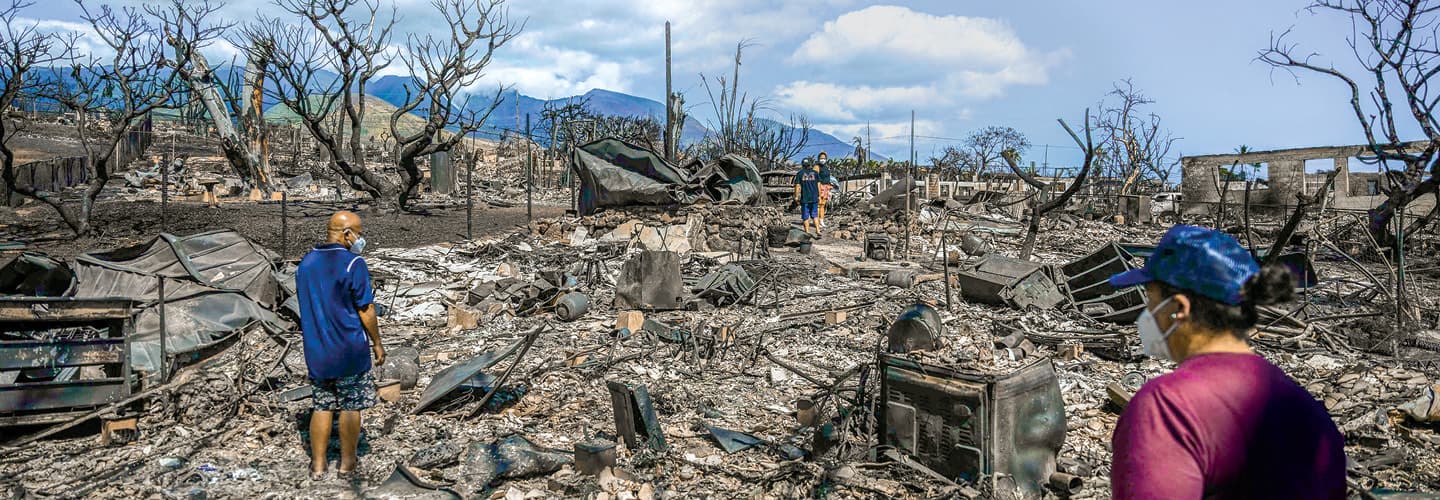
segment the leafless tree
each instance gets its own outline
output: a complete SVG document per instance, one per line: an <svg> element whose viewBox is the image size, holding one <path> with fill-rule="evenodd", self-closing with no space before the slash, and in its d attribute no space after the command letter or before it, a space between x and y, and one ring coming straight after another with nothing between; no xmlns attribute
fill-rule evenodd
<svg viewBox="0 0 1440 500"><path fill-rule="evenodd" d="M962 150L965 154L960 164L967 172L973 176L973 180L977 180L986 167L993 164L1002 158L1004 152L1011 151L1017 155L1021 155L1032 146L1026 135L1013 128L1001 126L989 126L969 134L962 144Z"/></svg>
<svg viewBox="0 0 1440 500"><path fill-rule="evenodd" d="M1101 138L1100 148L1106 153L1097 157L1099 170L1105 175L1123 180L1118 194L1131 194L1142 178L1152 175L1166 185L1179 161L1178 157L1170 158L1170 150L1177 139L1172 133L1161 126L1161 119L1158 115L1145 111L1144 107L1155 102L1135 88L1130 78L1115 83L1100 105L1100 113L1096 120L1095 128Z"/></svg>
<svg viewBox="0 0 1440 500"><path fill-rule="evenodd" d="M1309 7L1310 12L1330 12L1350 17L1353 31L1347 38L1351 51L1363 70L1348 74L1337 69L1333 64L1317 61L1318 55L1302 53L1297 45L1286 40L1290 30L1272 36L1268 47L1258 53L1257 59L1279 69L1286 70L1299 81L1296 69L1332 78L1346 85L1349 106L1363 131L1370 155L1362 160L1379 164L1401 181L1397 185L1385 187L1386 201L1370 211L1370 232L1383 244L1401 251L1403 244L1397 244L1397 233L1411 233L1430 221L1431 217L1422 218L1409 228L1399 232L1393 227L1397 210L1426 195L1436 195L1440 184L1440 125L1433 113L1440 102L1440 93L1429 89L1429 83L1440 71L1440 6L1428 0L1318 0ZM1401 133L1418 128L1425 138L1417 144L1402 140ZM1362 93L1362 84L1369 88Z"/></svg>
<svg viewBox="0 0 1440 500"><path fill-rule="evenodd" d="M97 198L113 175L135 157L130 134L144 125L152 111L177 106L173 96L183 87L179 72L173 71L178 62L188 60L191 54L172 48L178 46L193 50L219 34L213 27L174 33L173 37L184 37L180 44L171 44L149 15L132 7L113 8L108 5L91 6L77 0L81 10L81 17L90 27L92 34L71 33L61 38L66 47L66 56L53 68L55 85L50 86L49 97L77 115L76 128L80 142L91 163L91 177L77 211L66 206L54 195L36 197L58 210L66 224L79 236L92 234L91 218ZM81 40L90 35L106 53L84 53L81 49Z"/></svg>
<svg viewBox="0 0 1440 500"><path fill-rule="evenodd" d="M393 61L387 49L394 22L394 11L382 16L380 4L367 0L275 0L279 8L298 18L298 25L278 18L262 16L259 20L242 28L241 40L236 44L247 50L247 57L267 59L277 85L265 88L264 93L297 115L306 129L331 158L331 165L353 189L367 192L380 207L390 207L395 199L396 186L376 171L366 168L363 141L363 120L366 112L365 91L369 81ZM339 120L342 126L333 129L326 124L329 119ZM335 73L330 79L324 72Z"/></svg>
<svg viewBox="0 0 1440 500"><path fill-rule="evenodd" d="M808 142L812 128L808 118L802 114L792 114L788 123L783 124L777 121L756 117L758 107L752 106L740 135L742 142L742 153L751 158L764 164L762 168L770 169L778 166L801 153Z"/></svg>
<svg viewBox="0 0 1440 500"><path fill-rule="evenodd" d="M767 164L761 168L768 168L798 155L808 142L812 128L807 116L791 114L788 124L764 118L760 112L770 109L766 99L753 97L738 91L738 80L743 50L751 44L747 39L737 44L733 76L728 82L723 76L715 78L715 88L702 73L701 80L710 99L714 120L703 143L691 148L692 154L704 158L716 158L725 154L737 153Z"/></svg>
<svg viewBox="0 0 1440 500"><path fill-rule="evenodd" d="M16 19L22 11L34 3L21 0L10 0L0 6L0 60L0 169L0 179L14 191L24 196L39 199L64 214L55 193L39 193L30 186L17 186L14 168L15 153L9 147L10 142L23 124L20 120L12 119L9 112L22 96L39 94L44 81L36 71L58 60L57 55L51 53L56 46L54 36L40 32L34 24L20 24Z"/></svg>
<svg viewBox="0 0 1440 500"><path fill-rule="evenodd" d="M215 127L220 139L220 146L228 162L236 173L246 184L268 192L271 188L271 177L265 156L259 144L264 128L261 123L259 113L252 104L253 88L261 77L252 73L263 67L264 50L254 50L255 58L247 64L243 103L236 103L234 88L216 74L200 50L225 30L229 29L234 23L217 24L208 21L220 8L208 0L199 1L171 0L163 6L147 6L146 10L156 19L166 38L176 52L190 55L188 60L178 61L174 69L179 72L188 90L188 97L199 100L203 110ZM209 35L199 39L195 46L185 46L191 39L185 33L204 33Z"/></svg>
<svg viewBox="0 0 1440 500"><path fill-rule="evenodd" d="M1056 209L1064 207L1073 196L1081 189L1092 169L1098 148L1094 143L1092 137L1090 112L1088 108L1085 113L1085 137L1083 141L1063 119L1057 120L1064 129L1084 152L1084 159L1081 169L1065 191L1054 198L1044 201L1035 199L1029 220L1026 238L1022 246L1020 258L1027 261L1032 255L1041 220L1046 214ZM1038 180L1018 166L1019 156L1015 150L1004 150L1001 156L1009 168L1026 183L1042 193L1048 191L1048 185Z"/></svg>
<svg viewBox="0 0 1440 500"><path fill-rule="evenodd" d="M649 116L602 115L594 117L598 137L612 137L636 144L645 146L653 150L659 151L663 149L662 137L664 125L656 118Z"/></svg>
<svg viewBox="0 0 1440 500"><path fill-rule="evenodd" d="M943 172L948 172L958 174L962 168L969 170L973 169L974 160L972 156L953 146L946 146L941 152L940 156L933 156L929 158L931 165L935 168Z"/></svg>
<svg viewBox="0 0 1440 500"><path fill-rule="evenodd" d="M398 145L398 163L404 184L397 199L401 210L409 210L408 201L417 195L421 177L416 159L424 155L451 150L466 136L480 129L499 104L505 88L500 86L488 102L472 107L471 96L463 92L480 79L496 51L521 33L524 23L513 24L502 0L488 0L480 3L464 0L433 0L432 5L441 15L450 30L449 38L410 36L399 58L415 79L405 85L406 99L390 116L389 128ZM410 134L401 133L399 121L423 104L427 111L424 127Z"/></svg>
<svg viewBox="0 0 1440 500"><path fill-rule="evenodd" d="M571 147L577 145L580 140L576 136L581 135L570 125L576 121L594 119L589 109L589 98L584 96L576 96L562 100L551 100L544 103L539 114L539 130L549 135L550 139L550 149L552 157L560 157L566 154Z"/></svg>

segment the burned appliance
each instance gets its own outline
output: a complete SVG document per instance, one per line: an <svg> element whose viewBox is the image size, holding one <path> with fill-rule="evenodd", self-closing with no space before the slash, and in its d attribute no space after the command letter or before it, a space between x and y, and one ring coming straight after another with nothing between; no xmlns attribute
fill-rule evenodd
<svg viewBox="0 0 1440 500"><path fill-rule="evenodd" d="M940 339L944 334L944 325L935 309L925 304L914 304L903 311L891 325L887 332L888 351L896 353L905 353L917 350L930 350L940 345Z"/></svg>
<svg viewBox="0 0 1440 500"><path fill-rule="evenodd" d="M1114 242L1110 242L1088 255L1066 264L1059 269L1062 276L1062 287L1069 301L1082 313L1100 321L1125 324L1133 322L1145 308L1147 298L1143 287L1130 287L1118 289L1110 285L1109 278L1114 275L1134 268L1131 254Z"/></svg>
<svg viewBox="0 0 1440 500"><path fill-rule="evenodd" d="M34 297L5 297L0 303L0 427L64 422L96 408L125 399L140 389L140 377L132 369L130 349L134 334L133 317L137 303L127 298L89 299Z"/></svg>
<svg viewBox="0 0 1440 500"><path fill-rule="evenodd" d="M991 255L982 259L972 269L960 271L957 275L963 297L971 301L1023 309L1032 306L1042 309L1053 308L1064 300L1055 283L1040 264L999 255Z"/></svg>
<svg viewBox="0 0 1440 500"><path fill-rule="evenodd" d="M914 458L917 462L953 480L982 485L996 498L1039 498L1052 475L1057 473L1057 456L1064 440L1066 428L1063 399L1051 361L1043 358L1010 373L975 372L956 366L938 366L917 362L906 357L886 354L881 356L883 406L879 420L880 442Z"/></svg>
<svg viewBox="0 0 1440 500"><path fill-rule="evenodd" d="M892 260L892 248L894 244L892 240L888 235L881 233L868 233L865 238L864 243L864 255L866 259L876 261L888 261Z"/></svg>

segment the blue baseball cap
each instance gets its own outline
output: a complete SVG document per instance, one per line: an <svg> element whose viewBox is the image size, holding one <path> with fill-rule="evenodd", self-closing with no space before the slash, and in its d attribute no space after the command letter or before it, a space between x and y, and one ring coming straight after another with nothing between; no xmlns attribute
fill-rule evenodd
<svg viewBox="0 0 1440 500"><path fill-rule="evenodd" d="M1187 225L1175 225L1163 236L1143 268L1131 270L1111 276L1109 281L1112 286L1122 288L1159 281L1180 289L1194 292L1229 305L1238 305L1242 302L1241 291L1246 281L1259 272L1259 265L1251 254L1232 237L1217 230Z"/></svg>

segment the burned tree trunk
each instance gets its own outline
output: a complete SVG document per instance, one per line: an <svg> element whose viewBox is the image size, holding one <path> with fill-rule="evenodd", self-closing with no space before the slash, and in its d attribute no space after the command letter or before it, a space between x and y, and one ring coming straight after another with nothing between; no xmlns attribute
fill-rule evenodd
<svg viewBox="0 0 1440 500"><path fill-rule="evenodd" d="M206 59L199 51L190 50L189 67L180 70L188 85L200 99L219 136L221 148L229 164L246 184L267 192L271 191L270 176L262 167L263 160L258 151L253 150L251 140L241 137L222 96L219 87ZM178 46L176 51L187 52Z"/></svg>
<svg viewBox="0 0 1440 500"><path fill-rule="evenodd" d="M1278 234L1277 238L1265 258L1266 263L1272 262L1292 238L1296 230L1310 207L1319 203L1324 199L1339 170L1335 170L1330 172L1316 194L1312 196L1308 196L1303 193L1296 193L1297 206L1289 219Z"/></svg>
<svg viewBox="0 0 1440 500"><path fill-rule="evenodd" d="M1058 120L1061 125L1078 145L1085 151L1084 161L1080 171L1069 187L1054 199L1040 202L1038 197L1030 218L1026 236L1021 251L1020 259L1028 260L1032 254L1042 218L1048 213L1067 204L1070 198L1078 192L1090 173L1096 154L1096 149L1092 141L1089 109L1085 114L1085 138L1083 142L1063 119ZM1017 164L1018 156L1013 150L1006 150L1001 156L1012 171L1025 182L1042 193L1048 186L1022 170Z"/></svg>

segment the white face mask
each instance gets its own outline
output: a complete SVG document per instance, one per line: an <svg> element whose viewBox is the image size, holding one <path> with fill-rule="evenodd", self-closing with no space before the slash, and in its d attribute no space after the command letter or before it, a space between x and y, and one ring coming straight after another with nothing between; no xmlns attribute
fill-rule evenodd
<svg viewBox="0 0 1440 500"><path fill-rule="evenodd" d="M364 237L360 236L349 246L349 250L356 255L360 255L363 251L366 245L366 241Z"/></svg>
<svg viewBox="0 0 1440 500"><path fill-rule="evenodd" d="M1136 324L1144 353L1154 358L1164 360L1173 360L1167 341L1168 337L1179 324L1174 321L1170 327L1162 332L1151 309L1146 308L1136 320ZM1166 305L1171 299L1167 298L1155 307L1156 311Z"/></svg>

